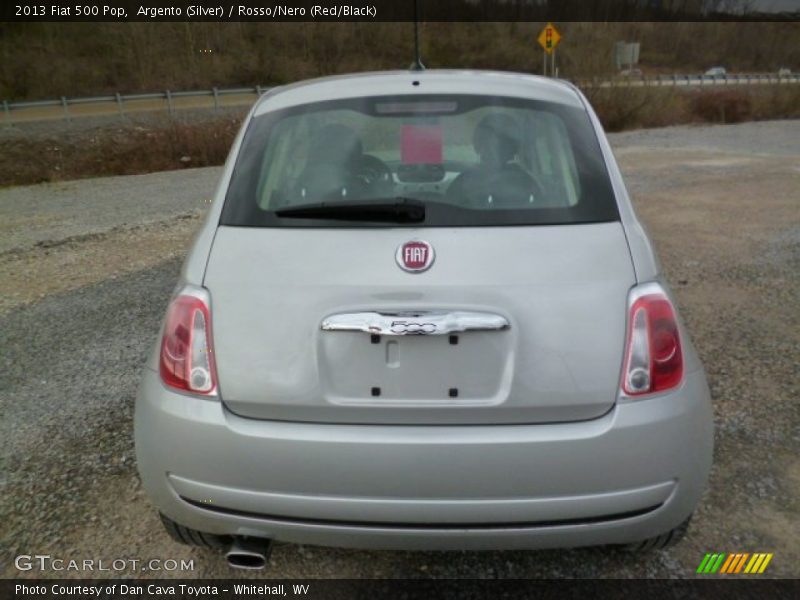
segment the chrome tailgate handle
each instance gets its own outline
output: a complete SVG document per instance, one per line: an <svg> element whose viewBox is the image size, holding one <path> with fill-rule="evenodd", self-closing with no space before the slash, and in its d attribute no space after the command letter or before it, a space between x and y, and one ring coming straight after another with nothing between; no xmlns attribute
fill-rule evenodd
<svg viewBox="0 0 800 600"><path fill-rule="evenodd" d="M502 330L509 327L509 320L499 315L486 312L462 311L445 312L427 311L417 311L413 312L366 312L333 314L322 321L321 329L328 331L360 331L372 334L392 336L413 335L444 335L458 332L471 331Z"/></svg>

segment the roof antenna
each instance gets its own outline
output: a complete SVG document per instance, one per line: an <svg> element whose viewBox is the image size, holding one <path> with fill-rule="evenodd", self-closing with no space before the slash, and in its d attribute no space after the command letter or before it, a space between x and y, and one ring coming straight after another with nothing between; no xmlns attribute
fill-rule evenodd
<svg viewBox="0 0 800 600"><path fill-rule="evenodd" d="M414 0L414 48L415 54L414 61L409 70L416 71L424 71L425 67L421 61L419 43L419 21L418 16L419 0Z"/></svg>

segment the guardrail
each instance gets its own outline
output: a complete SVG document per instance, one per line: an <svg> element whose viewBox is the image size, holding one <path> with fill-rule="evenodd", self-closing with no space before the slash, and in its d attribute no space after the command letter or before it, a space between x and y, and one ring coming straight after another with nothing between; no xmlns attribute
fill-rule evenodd
<svg viewBox="0 0 800 600"><path fill-rule="evenodd" d="M117 114L122 117L127 113L166 110L170 115L179 110L196 108L213 109L251 104L257 97L272 88L265 86L252 87L173 92L168 90L162 92L126 95L117 94L104 96L75 98L62 97L56 100L14 102L2 101L3 121L9 125L21 122L52 119L110 115ZM572 80L577 86L586 88L597 87L695 86L732 85L800 84L800 74L782 75L771 73L767 74L731 74L723 76L713 76L688 74L627 76L580 78Z"/></svg>
<svg viewBox="0 0 800 600"><path fill-rule="evenodd" d="M193 108L210 108L217 109L229 106L239 106L252 103L255 98L272 88L265 86L203 90L193 91L170 91L124 95L117 93L113 95L75 98L62 97L57 100L49 100L14 102L2 101L2 108L5 123L41 120L58 118L69 119L74 117L97 116L116 114L123 116L127 113L164 110L171 114L178 110Z"/></svg>
<svg viewBox="0 0 800 600"><path fill-rule="evenodd" d="M654 86L693 86L716 85L751 85L800 83L800 75L794 74L764 73L760 74L733 74L721 75L687 74L655 75L622 75L608 78L575 79L574 83L581 87L627 87Z"/></svg>

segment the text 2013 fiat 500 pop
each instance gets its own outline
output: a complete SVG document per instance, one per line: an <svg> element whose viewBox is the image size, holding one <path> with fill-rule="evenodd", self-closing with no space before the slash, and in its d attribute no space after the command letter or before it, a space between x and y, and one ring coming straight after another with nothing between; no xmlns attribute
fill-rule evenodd
<svg viewBox="0 0 800 600"><path fill-rule="evenodd" d="M605 135L585 97L569 83L527 75L436 70L362 74L313 80L270 90L253 107L234 144L208 215L186 260L137 398L135 425L138 466L145 487L173 538L227 549L231 566L263 567L272 540L336 546L420 549L509 549L614 544L661 547L680 538L706 484L712 456L712 417L706 378L661 273L652 245L635 215Z"/></svg>

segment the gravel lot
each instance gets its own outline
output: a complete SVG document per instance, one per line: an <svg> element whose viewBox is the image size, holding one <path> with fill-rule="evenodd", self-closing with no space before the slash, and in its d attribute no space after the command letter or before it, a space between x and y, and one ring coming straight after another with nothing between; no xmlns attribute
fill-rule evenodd
<svg viewBox="0 0 800 600"><path fill-rule="evenodd" d="M60 243L75 237L84 238L88 235L107 232L115 228L126 228L164 221L180 215L195 214L209 203L222 168L208 168L176 173L172 172L81 180L0 189L0 253L13 249L24 249L38 243L44 246Z"/></svg>
<svg viewBox="0 0 800 600"><path fill-rule="evenodd" d="M716 417L716 457L710 485L686 539L671 550L632 557L618 550L590 549L537 552L437 553L370 552L287 545L276 548L268 575L278 577L691 577L705 551L775 552L768 573L778 577L800 577L800 381L800 120L711 127L683 127L618 134L611 138L641 215L653 234L665 269L708 372ZM198 169L131 177L90 180L0 190L0 524L0 577L19 576L12 563L14 555L42 553L76 559L152 558L195 559L191 577L249 576L231 571L215 553L171 543L138 483L133 454L132 412L139 371L155 335L183 253L220 170ZM30 572L21 576L80 575Z"/></svg>

